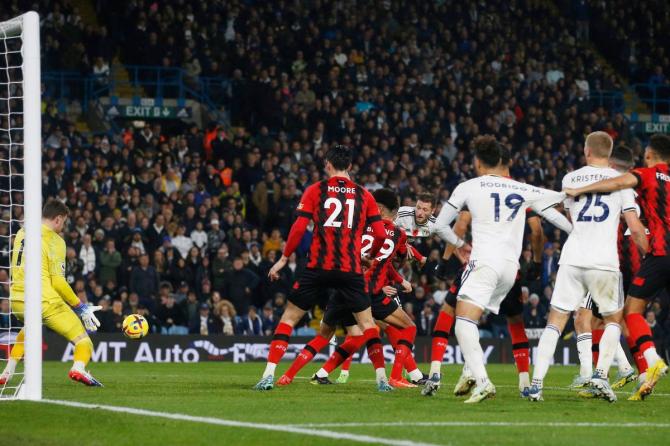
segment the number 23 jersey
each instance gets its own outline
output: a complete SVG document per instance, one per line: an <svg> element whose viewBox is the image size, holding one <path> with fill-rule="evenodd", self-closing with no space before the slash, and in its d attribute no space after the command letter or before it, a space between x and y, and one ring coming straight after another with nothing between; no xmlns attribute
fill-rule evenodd
<svg viewBox="0 0 670 446"><path fill-rule="evenodd" d="M592 269L619 271L619 258L617 250L617 240L621 214L627 211L636 211L635 195L632 189L626 189L618 192L585 194L575 198L567 198L564 203L569 212L573 225L573 230L570 234L562 250L559 264ZM603 180L619 176L620 172L608 167L586 166L569 173L563 179L563 188L579 188Z"/></svg>
<svg viewBox="0 0 670 446"><path fill-rule="evenodd" d="M564 198L564 194L518 182L510 178L493 175L485 175L463 182L458 185L444 206L452 206L457 212L466 207L472 215L472 247L471 260L495 264L503 260L518 263L522 248L526 216L526 210L530 207L538 213L557 204Z"/></svg>
<svg viewBox="0 0 670 446"><path fill-rule="evenodd" d="M310 249L310 255L307 267L326 270L338 270L344 272L362 273L360 261L362 236L369 225L381 219L377 204L373 196L363 187L344 177L333 177L313 184L306 189L297 210L297 215L314 220L314 231Z"/></svg>

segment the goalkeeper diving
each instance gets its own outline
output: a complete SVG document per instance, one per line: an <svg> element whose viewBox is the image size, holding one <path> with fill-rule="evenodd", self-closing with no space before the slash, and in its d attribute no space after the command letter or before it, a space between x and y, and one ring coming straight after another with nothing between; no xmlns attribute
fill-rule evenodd
<svg viewBox="0 0 670 446"><path fill-rule="evenodd" d="M96 331L100 324L94 313L102 307L81 302L65 279L65 267L66 245L60 234L63 230L69 215L69 208L60 201L50 200L44 205L42 213L41 240L42 257L41 266L42 296L42 318L45 325L74 344L74 363L68 375L70 379L91 386L103 386L85 369L93 353L93 344L87 333ZM12 283L10 289L11 312L19 319L23 320L25 302L24 287L25 275L24 228L17 232L14 242L11 261ZM0 376L0 386L11 380L18 363L24 355L24 343L25 327L18 334L5 369Z"/></svg>

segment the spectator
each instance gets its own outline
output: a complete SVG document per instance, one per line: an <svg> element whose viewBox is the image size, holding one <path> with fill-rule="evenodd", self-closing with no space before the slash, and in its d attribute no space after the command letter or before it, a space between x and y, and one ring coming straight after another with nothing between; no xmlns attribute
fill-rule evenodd
<svg viewBox="0 0 670 446"><path fill-rule="evenodd" d="M211 228L207 235L207 245L208 251L210 255L214 255L218 253L220 248L224 242L226 237L224 231L220 230L219 219L212 219L210 222Z"/></svg>
<svg viewBox="0 0 670 446"><path fill-rule="evenodd" d="M215 314L219 319L221 321L219 327L221 328L216 332L231 336L240 333L240 328L241 320L236 314L235 308L229 300L222 300L215 306Z"/></svg>
<svg viewBox="0 0 670 446"><path fill-rule="evenodd" d="M161 303L157 310L156 315L161 325L161 334L174 335L187 334L189 330L185 316L181 308L176 305L174 297L171 293L167 295L161 296Z"/></svg>
<svg viewBox="0 0 670 446"><path fill-rule="evenodd" d="M148 254L144 254L139 257L139 265L134 267L132 270L130 278L130 292L136 292L141 299L150 299L158 295L159 280L158 275L154 267L149 264L149 258Z"/></svg>
<svg viewBox="0 0 670 446"><path fill-rule="evenodd" d="M199 334L205 336L212 334L217 333L220 326L214 315L210 315L210 307L206 302L199 305L199 312L190 320L189 329L189 334Z"/></svg>
<svg viewBox="0 0 670 446"><path fill-rule="evenodd" d="M82 274L83 276L87 276L90 274L95 272L96 268L96 254L95 250L92 245L92 239L89 233L83 236L83 242L82 246L80 250L79 257L83 261Z"/></svg>
<svg viewBox="0 0 670 446"><path fill-rule="evenodd" d="M276 327L278 321L275 317L272 305L269 301L263 308L262 319L262 335L269 336L273 334Z"/></svg>
<svg viewBox="0 0 670 446"><path fill-rule="evenodd" d="M263 334L263 323L262 318L258 315L255 306L250 306L247 313L246 317L242 318L241 327L241 334L251 336L259 336Z"/></svg>
<svg viewBox="0 0 670 446"><path fill-rule="evenodd" d="M429 336L432 332L436 320L436 316L432 306L430 303L425 303L417 321L417 334L424 336Z"/></svg>
<svg viewBox="0 0 670 446"><path fill-rule="evenodd" d="M185 235L186 231L186 226L180 225L177 229L177 233L171 240L172 244L178 251L181 257L185 259L187 258L189 251L193 246L193 242L191 238Z"/></svg>
<svg viewBox="0 0 670 446"><path fill-rule="evenodd" d="M228 249L225 244L218 249L217 255L212 264L212 286L215 291L223 290L226 285L225 280L227 275L232 269L232 263L228 256Z"/></svg>
<svg viewBox="0 0 670 446"><path fill-rule="evenodd" d="M191 232L190 237L192 241L194 246L198 248L202 253L207 252L208 248L207 241L208 243L208 238L207 234L204 230L204 226L202 221L197 221L196 224L195 229Z"/></svg>
<svg viewBox="0 0 670 446"><path fill-rule="evenodd" d="M273 212L275 208L280 195L280 185L276 182L274 173L270 171L265 175L265 179L257 184L253 193L252 199L253 203L257 210L259 219L260 226L264 228L268 219L269 214L272 209Z"/></svg>
<svg viewBox="0 0 670 446"><path fill-rule="evenodd" d="M116 251L115 242L113 239L108 239L106 242L104 251L101 252L100 257L100 266L99 277L101 282L106 283L111 280L116 285L118 282L118 269L122 263L122 258L120 252Z"/></svg>
<svg viewBox="0 0 670 446"><path fill-rule="evenodd" d="M233 269L227 273L225 279L225 295L234 305L237 314L247 314L249 307L254 299L256 289L259 283L259 277L248 269L244 267L243 261L240 257L236 257L233 262Z"/></svg>
<svg viewBox="0 0 670 446"><path fill-rule="evenodd" d="M547 310L540 302L540 297L534 293L529 296L528 303L524 307L524 323L527 328L544 328L546 324Z"/></svg>

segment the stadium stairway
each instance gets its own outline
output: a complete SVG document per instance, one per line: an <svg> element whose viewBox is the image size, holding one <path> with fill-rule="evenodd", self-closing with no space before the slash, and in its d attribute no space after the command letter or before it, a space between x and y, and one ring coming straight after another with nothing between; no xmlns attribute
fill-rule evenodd
<svg viewBox="0 0 670 446"><path fill-rule="evenodd" d="M593 42L589 41L583 43L587 48L593 51L599 64L603 67L604 72L608 75L615 75L623 86L624 92L624 113L628 118L633 113L643 114L650 113L649 107L640 99L636 92L629 84L627 79L610 63L608 59L604 57ZM562 12L559 4L557 4L557 0L540 0L540 4L546 5L551 14L558 18L567 15Z"/></svg>

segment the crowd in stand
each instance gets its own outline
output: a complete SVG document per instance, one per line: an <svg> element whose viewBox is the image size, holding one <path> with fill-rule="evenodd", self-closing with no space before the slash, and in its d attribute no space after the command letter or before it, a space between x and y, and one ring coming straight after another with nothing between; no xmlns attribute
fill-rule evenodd
<svg viewBox="0 0 670 446"><path fill-rule="evenodd" d="M584 165L583 135L596 130L606 130L618 143L627 143L639 157L644 147L630 132L626 119L588 100L593 91L621 88L616 78L605 74L593 52L576 37L573 24L537 1L449 2L440 1L298 2L179 1L179 6L140 0L129 2L103 2L101 16L112 37L125 36L120 49L124 62L184 67L193 77L221 75L231 78L231 89L223 100L233 126L192 126L186 131L167 130L155 123L118 133L85 138L55 112L44 116L44 195L65 201L73 212L66 240L69 245L66 275L81 298L104 305L103 331L116 331L125 313L144 313L162 333L266 334L272 331L296 276L301 272L310 234L276 283L265 278L287 236L302 190L322 176L322 155L335 142L347 144L357 149L353 177L368 188L391 187L406 205L420 192L435 191L441 203L460 181L473 177L471 142L479 134L493 134L513 150L512 176L532 184L559 190L564 173ZM433 271L444 245L433 238L417 245L430 258L423 269L407 265L401 273L416 286L413 293L401 296L421 335L429 333L450 282L436 280ZM526 325L543 328L562 243L561 234L547 227L542 278L524 287ZM109 39L98 31L95 39L82 39L84 53L109 60ZM505 324L492 315L481 322L484 334L506 336ZM659 332L668 326L668 309L657 305L651 307ZM523 252L522 268L527 268L531 257L529 246ZM452 277L459 268L453 260Z"/></svg>

